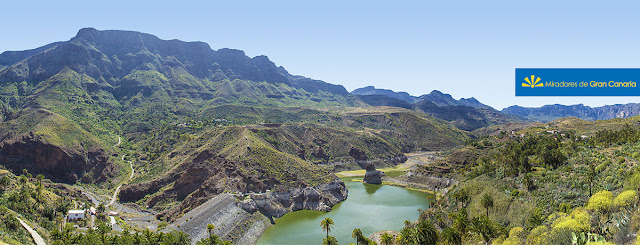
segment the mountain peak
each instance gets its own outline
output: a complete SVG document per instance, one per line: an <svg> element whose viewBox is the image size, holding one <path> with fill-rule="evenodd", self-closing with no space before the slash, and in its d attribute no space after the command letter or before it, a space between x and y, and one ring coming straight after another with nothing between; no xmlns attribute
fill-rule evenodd
<svg viewBox="0 0 640 245"><path fill-rule="evenodd" d="M365 87L356 89L351 92L352 94L361 95L383 95L411 103L415 102L417 98L405 92L396 92L392 90L375 88L374 86L367 86Z"/></svg>
<svg viewBox="0 0 640 245"><path fill-rule="evenodd" d="M465 106L477 108L491 108L484 104L483 104L473 97L469 98L462 98L458 100L454 99L450 94L443 93L438 90L433 90L431 93L417 97L421 100L429 101L439 106Z"/></svg>
<svg viewBox="0 0 640 245"><path fill-rule="evenodd" d="M81 28L77 33L75 37L81 37L93 34L94 33L98 32L98 30L92 27L84 27L86 28Z"/></svg>

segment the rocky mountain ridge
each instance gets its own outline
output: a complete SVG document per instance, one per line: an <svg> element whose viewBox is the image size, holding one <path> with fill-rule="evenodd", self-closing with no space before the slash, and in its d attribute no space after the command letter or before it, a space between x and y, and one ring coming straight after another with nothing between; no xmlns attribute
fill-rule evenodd
<svg viewBox="0 0 640 245"><path fill-rule="evenodd" d="M523 117L533 121L548 122L561 118L568 117L576 117L585 120L604 120L618 118L629 118L640 114L640 103L630 103L628 104L622 104L608 105L597 107L586 106L582 104L572 105L562 105L558 104L550 105L545 105L541 107L523 107L515 105L503 109L502 112Z"/></svg>

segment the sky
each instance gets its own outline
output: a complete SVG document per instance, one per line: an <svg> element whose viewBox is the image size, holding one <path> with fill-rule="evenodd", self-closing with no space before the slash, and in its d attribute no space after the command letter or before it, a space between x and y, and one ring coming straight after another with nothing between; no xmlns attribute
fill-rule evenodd
<svg viewBox="0 0 640 245"><path fill-rule="evenodd" d="M510 105L537 106L548 104L581 104L597 106L608 104L640 102L639 97L515 97L514 68L640 68L640 18L638 1L417 1L280 1L276 0L264 1L131 1L4 1L0 7L2 28L0 51L32 49L55 41L68 40L82 27L93 27L99 30L133 30L152 34L164 39L207 42L213 49L231 48L244 50L248 56L266 55L278 65L283 66L291 73L342 85L350 91L368 85L405 92L418 96L436 90L451 94L455 98L473 97L499 110Z"/></svg>

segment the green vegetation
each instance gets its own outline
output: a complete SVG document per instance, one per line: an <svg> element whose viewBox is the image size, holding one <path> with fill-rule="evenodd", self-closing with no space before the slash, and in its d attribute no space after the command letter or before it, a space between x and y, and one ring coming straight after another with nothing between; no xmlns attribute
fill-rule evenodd
<svg viewBox="0 0 640 245"><path fill-rule="evenodd" d="M336 245L338 244L336 238L332 236L329 236L329 233L333 227L334 223L334 222L331 218L327 217L321 221L321 227L323 231L326 231L326 235L327 234L325 239L323 239L323 245Z"/></svg>
<svg viewBox="0 0 640 245"><path fill-rule="evenodd" d="M585 131L539 130L525 129L525 134L516 133L511 136L505 133L477 138L466 142L466 146L451 151L445 158L433 165L419 166L416 172L459 179L460 183L452 188L446 195L438 195L431 208L423 211L416 222L407 222L405 227L400 233L397 244L474 244L481 242L488 244L630 244L635 240L632 235L639 230L640 213L637 208L640 182L640 171L637 166L640 156L640 130L635 126L620 124L619 120L612 120L610 129L604 128L605 122L592 123ZM555 125L559 128L576 128L569 125ZM589 131L602 126L603 130ZM425 243L426 236L433 240Z"/></svg>

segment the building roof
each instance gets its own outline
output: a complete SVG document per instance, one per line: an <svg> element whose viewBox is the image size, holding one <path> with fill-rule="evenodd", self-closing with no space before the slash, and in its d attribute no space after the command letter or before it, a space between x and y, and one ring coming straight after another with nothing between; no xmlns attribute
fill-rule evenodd
<svg viewBox="0 0 640 245"><path fill-rule="evenodd" d="M69 210L68 213L71 214L83 214L86 212L83 210Z"/></svg>

